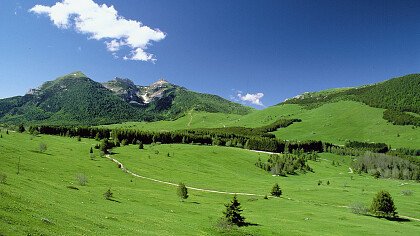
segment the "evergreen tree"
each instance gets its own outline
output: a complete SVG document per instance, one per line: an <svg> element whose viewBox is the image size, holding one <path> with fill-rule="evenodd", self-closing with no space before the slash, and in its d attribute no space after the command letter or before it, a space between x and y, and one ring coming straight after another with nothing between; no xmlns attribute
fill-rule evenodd
<svg viewBox="0 0 420 236"><path fill-rule="evenodd" d="M241 208L239 201L238 203L236 193L230 203L226 204L225 205L226 209L223 213L225 216L226 221L230 224L235 224L233 225L241 226L245 225L245 217L241 216L241 212L243 211Z"/></svg>
<svg viewBox="0 0 420 236"><path fill-rule="evenodd" d="M277 182L272 188L271 193L272 196L279 197L282 195L282 191L279 186Z"/></svg>
<svg viewBox="0 0 420 236"><path fill-rule="evenodd" d="M94 153L93 152L93 148L91 146L90 150L90 154Z"/></svg>
<svg viewBox="0 0 420 236"><path fill-rule="evenodd" d="M144 146L142 141L140 141L139 144L139 149L144 149Z"/></svg>
<svg viewBox="0 0 420 236"><path fill-rule="evenodd" d="M103 194L106 200L110 200L113 196L113 191L112 193L111 189L109 189Z"/></svg>
<svg viewBox="0 0 420 236"><path fill-rule="evenodd" d="M377 193L372 202L372 204L370 210L374 215L382 217L396 217L397 214L395 205L391 196L388 191L381 191Z"/></svg>
<svg viewBox="0 0 420 236"><path fill-rule="evenodd" d="M25 129L23 124L20 124L18 128L18 132L22 133L25 132Z"/></svg>
<svg viewBox="0 0 420 236"><path fill-rule="evenodd" d="M188 192L188 190L184 183L181 182L178 186L177 191L177 195L181 198L182 202L183 200L188 198L189 197Z"/></svg>

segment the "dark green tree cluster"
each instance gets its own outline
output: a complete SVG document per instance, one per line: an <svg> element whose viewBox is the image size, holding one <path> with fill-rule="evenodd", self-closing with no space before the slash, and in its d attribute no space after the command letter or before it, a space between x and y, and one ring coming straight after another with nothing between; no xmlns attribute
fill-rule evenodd
<svg viewBox="0 0 420 236"><path fill-rule="evenodd" d="M362 155L367 151L354 148L332 145L329 146L325 146L327 147L323 150L326 152L344 156L358 156Z"/></svg>
<svg viewBox="0 0 420 236"><path fill-rule="evenodd" d="M281 155L274 154L270 155L267 162L262 162L260 158L255 164L258 167L270 172L274 175L286 176L287 175L294 175L298 173L296 172L305 173L309 171L313 173L313 169L307 164L307 160L317 159L317 153L303 153L301 154L279 154Z"/></svg>
<svg viewBox="0 0 420 236"><path fill-rule="evenodd" d="M353 168L356 172L363 173L369 173L378 178L380 177L385 178L403 179L420 180L420 165L418 165L400 157L381 154L370 153L360 157L353 163Z"/></svg>
<svg viewBox="0 0 420 236"><path fill-rule="evenodd" d="M412 125L420 127L420 117L415 116L405 112L387 109L388 110L385 110L383 114L383 118L388 121L395 125Z"/></svg>
<svg viewBox="0 0 420 236"><path fill-rule="evenodd" d="M384 143L372 143L356 141L348 141L345 143L345 147L350 148L352 148L360 150L369 151L377 153L386 153L389 149L388 145Z"/></svg>
<svg viewBox="0 0 420 236"><path fill-rule="evenodd" d="M41 126L33 126L29 129L44 134L67 136L72 137L77 136L85 138L94 138L98 140L108 139L116 147L119 143L134 144L139 144L140 142L144 144L159 143L167 144L172 143L189 143L209 145L231 146L235 147L274 152L293 152L293 150L302 150L305 152L310 152L314 151L319 152L323 152L323 143L320 141L315 141L293 142L283 141L273 138L254 136L241 136L237 134L217 133L214 131L206 133L196 132L194 130L188 131L156 132L144 131L129 129L115 129L92 127L82 127L60 126L43 125Z"/></svg>

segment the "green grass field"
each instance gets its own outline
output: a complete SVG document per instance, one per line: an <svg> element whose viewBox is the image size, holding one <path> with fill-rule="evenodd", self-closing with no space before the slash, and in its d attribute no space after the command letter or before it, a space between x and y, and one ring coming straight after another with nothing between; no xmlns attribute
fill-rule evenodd
<svg viewBox="0 0 420 236"><path fill-rule="evenodd" d="M381 189L388 190L393 197L399 214L420 219L420 184L410 181L375 179L371 176L348 173L350 158L323 153L319 162L309 162L315 173L285 177L275 177L253 165L258 158L266 159L269 155L235 148L187 145L146 145L144 151L133 145L114 149L112 157L118 159L131 171L148 177L176 183L183 181L188 186L213 190L267 194L274 183L278 182L284 193L283 197L265 200L261 197L249 196L239 196L247 221L258 225L225 231L216 226L226 203L231 199L230 195L189 190L190 196L185 202L181 202L176 195L176 187L135 177L121 171L116 164L105 158L96 157L94 161L89 158L89 149L97 142L92 140L50 136L33 137L27 134L13 133L7 135L2 130L0 161L0 173L8 175L6 183L0 185L0 235L210 235L221 234L246 235L419 235L420 221L399 222L353 214L345 207L354 202L359 202L369 205L375 193ZM89 180L87 186L79 186L75 177L80 173L86 175ZM110 187L114 194L114 201L105 200L103 194ZM39 143L45 143L48 147L45 153L39 152ZM411 196L402 196L402 189L414 191ZM331 165L332 160L340 162L340 166L336 167ZM20 156L20 175L16 174ZM320 179L324 183L320 186L316 185ZM74 186L80 190L71 189L67 186Z"/></svg>
<svg viewBox="0 0 420 236"><path fill-rule="evenodd" d="M233 120L240 119L241 115L232 114L214 113L192 111L184 116L176 120L172 121L145 122L127 122L120 124L105 125L100 127L117 128L122 128L137 129L151 131L170 131L205 127L210 128L219 128L224 127Z"/></svg>
<svg viewBox="0 0 420 236"><path fill-rule="evenodd" d="M257 127L269 124L281 118L299 118L303 121L299 123L295 123L289 127L280 129L274 133L278 138L288 140L320 140L334 143L335 144L344 144L346 140L352 140L372 142L384 142L395 148L399 147L420 148L420 129L412 126L405 126L393 125L382 118L384 109L370 107L361 103L350 101L338 101L340 102L330 103L314 109L309 110L294 104L287 104L269 107L263 110L255 111L245 116L233 115L228 115L217 113L210 113L196 112L180 118L174 121L142 122L134 122L104 126L115 128L129 128L153 131L167 131L196 128L215 128L236 126L247 127Z"/></svg>
<svg viewBox="0 0 420 236"><path fill-rule="evenodd" d="M280 129L275 132L276 136L282 139L295 140L321 140L331 142L337 144L343 144L347 140L353 140L371 142L383 142L388 144L395 148L399 147L420 148L420 129L412 126L405 126L393 125L382 118L384 109L370 107L360 103L348 101L342 101L334 103L326 104L318 108L310 110L306 110L297 116L302 119L302 122L294 124L284 129Z"/></svg>

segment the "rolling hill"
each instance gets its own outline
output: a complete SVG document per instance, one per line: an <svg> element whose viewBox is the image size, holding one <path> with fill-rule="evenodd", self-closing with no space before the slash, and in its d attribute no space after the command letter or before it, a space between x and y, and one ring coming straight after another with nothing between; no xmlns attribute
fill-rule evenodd
<svg viewBox="0 0 420 236"><path fill-rule="evenodd" d="M127 121L146 121L175 119L182 116L192 110L216 113L239 114L243 115L249 113L253 109L236 103L231 102L218 96L194 92L162 80L147 86L138 86L128 79L116 79L103 84L93 81L81 72L75 72L48 82L36 89L32 89L25 95L0 100L0 122L15 124L23 123L28 124L46 124L91 125L117 123Z"/></svg>
<svg viewBox="0 0 420 236"><path fill-rule="evenodd" d="M186 116L173 121L143 122L132 122L108 126L115 128L126 128L157 131L165 131L200 128L247 127L253 128L267 125L281 119L297 118L303 121L273 132L279 139L294 140L319 140L331 142L337 144L343 144L349 140L355 140L367 142L384 142L394 147L420 148L420 132L418 126L410 124L400 125L386 120L384 115L388 111L406 114L418 118L417 108L419 107L420 75L415 74L396 78L372 85L363 86L359 88L342 88L304 94L288 100L280 104L261 110L257 110L245 115L222 115L199 112L190 113ZM379 103L383 100L391 104ZM381 95L381 99L375 98Z"/></svg>

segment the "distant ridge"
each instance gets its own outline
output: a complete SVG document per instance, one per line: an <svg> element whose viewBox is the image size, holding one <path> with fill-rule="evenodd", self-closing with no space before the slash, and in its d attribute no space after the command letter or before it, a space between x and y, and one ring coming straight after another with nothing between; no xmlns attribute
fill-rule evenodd
<svg viewBox="0 0 420 236"><path fill-rule="evenodd" d="M164 80L160 80L148 86L135 85L131 80L118 78L102 84L94 81L79 71L58 78L52 81L47 81L39 87L31 90L23 96L18 96L4 99L0 99L0 122L14 124L22 123L39 124L91 125L118 123L126 121L151 121L173 119L180 117L192 109L202 111L235 114L248 114L252 108L235 103L214 95L198 93L170 83Z"/></svg>

